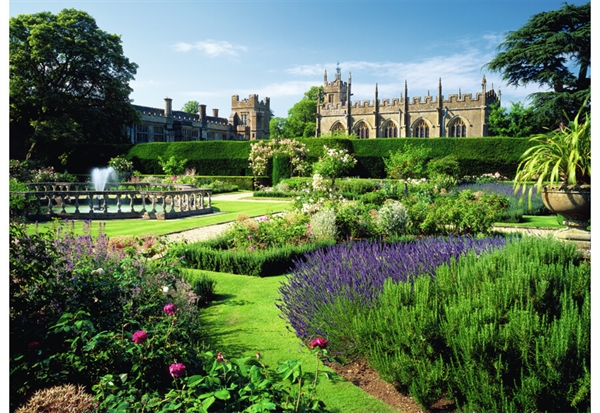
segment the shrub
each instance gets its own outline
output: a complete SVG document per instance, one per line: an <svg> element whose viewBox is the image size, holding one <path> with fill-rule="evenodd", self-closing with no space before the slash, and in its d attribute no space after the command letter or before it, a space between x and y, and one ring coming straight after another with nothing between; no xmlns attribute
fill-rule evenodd
<svg viewBox="0 0 600 413"><path fill-rule="evenodd" d="M76 387L72 384L68 384L39 390L34 393L25 405L17 409L15 413L47 412L60 413L91 413L98 412L97 403L93 395L86 393L84 387L80 386Z"/></svg>
<svg viewBox="0 0 600 413"><path fill-rule="evenodd" d="M409 219L407 211L403 204L397 201L391 200L387 202L379 209L376 221L377 227L382 235L387 236L396 236L405 233L407 224Z"/></svg>
<svg viewBox="0 0 600 413"><path fill-rule="evenodd" d="M389 279L396 283L410 280L419 274L433 275L436 267L472 250L478 253L504 245L505 239L501 237L475 239L470 237L452 238L434 238L430 237L411 242L392 244L368 241L344 243L308 253L303 259L295 262L295 267L280 288L281 297L276 304L299 338L304 339L320 336L327 338L332 345L332 351L349 353L355 345L347 335L348 327L352 322L353 310L344 304L349 303L361 308L370 306L382 291L385 281ZM343 305L338 306L338 299L343 299Z"/></svg>
<svg viewBox="0 0 600 413"><path fill-rule="evenodd" d="M319 211L310 217L310 239L317 241L328 240L335 241L337 237L336 215L334 210L327 209Z"/></svg>
<svg viewBox="0 0 600 413"><path fill-rule="evenodd" d="M386 192L377 190L375 191L366 193L361 196L360 199L361 202L367 204L373 204L377 206L382 206L387 199L388 199L387 196Z"/></svg>
<svg viewBox="0 0 600 413"><path fill-rule="evenodd" d="M460 175L460 166L458 161L455 155L447 155L447 156L430 160L426 165L426 169L428 176L441 175L452 176L450 177L458 178Z"/></svg>
<svg viewBox="0 0 600 413"><path fill-rule="evenodd" d="M387 282L375 303L364 311L354 314L354 341L361 347L357 351L368 357L370 364L387 380L408 391L426 409L444 395L451 395L460 411L483 411L520 412L528 411L575 412L590 411L590 333L591 275L589 262L584 261L574 245L547 238L527 237L513 239L506 248L483 255L472 253L464 255L437 268L434 277L420 276L412 284Z"/></svg>
<svg viewBox="0 0 600 413"><path fill-rule="evenodd" d="M374 216L376 215L378 206L373 204L355 203L349 203L341 206L336 215L336 221L338 232L338 240L343 241L350 239L364 239L376 236L377 230L375 224L375 220Z"/></svg>
<svg viewBox="0 0 600 413"><path fill-rule="evenodd" d="M425 177L426 173L426 167L429 154L432 150L424 146L417 146L410 144L406 144L403 149L398 151L389 153L389 158L384 159L385 167L388 178L397 179L419 179Z"/></svg>
<svg viewBox="0 0 600 413"><path fill-rule="evenodd" d="M75 235L72 225L57 225L44 233L28 235L26 224L10 224L10 238L11 406L16 407L25 401L24 396L40 389L68 383L79 384L92 388L106 373L125 374L129 377L123 385L127 392L162 392L171 384L170 376L161 374L174 358L186 364L193 370L200 367L196 360L201 344L201 332L197 327L197 299L168 257L158 258L160 249L138 251L138 245L126 246L122 249L111 243L101 230L97 238L90 237L88 229L83 235ZM141 329L148 331L149 341L154 347L142 357L141 350L131 339L133 332ZM170 302L181 310L176 318L164 318L163 306Z"/></svg>
<svg viewBox="0 0 600 413"><path fill-rule="evenodd" d="M456 194L450 194L436 197L432 205L428 210L424 220L419 226L425 233L448 234L467 234L488 233L492 230L494 223L498 221L508 206L508 199L499 195L480 192L474 193L468 190L464 190Z"/></svg>
<svg viewBox="0 0 600 413"><path fill-rule="evenodd" d="M185 278L190 282L192 289L194 293L198 298L198 304L203 307L207 306L209 303L213 301L215 294L215 289L216 281L208 276L206 273L202 273L198 275L191 276L187 273Z"/></svg>

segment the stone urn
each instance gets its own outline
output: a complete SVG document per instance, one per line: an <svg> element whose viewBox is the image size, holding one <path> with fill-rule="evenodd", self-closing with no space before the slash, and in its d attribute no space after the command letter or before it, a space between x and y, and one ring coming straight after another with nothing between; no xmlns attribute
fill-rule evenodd
<svg viewBox="0 0 600 413"><path fill-rule="evenodd" d="M591 185L575 185L569 186L563 185L561 186L545 186L541 194L544 205L552 212L560 215L564 217L564 224L568 227L557 232L556 237L559 238L577 241L591 241L591 232L586 228L590 225L591 209Z"/></svg>

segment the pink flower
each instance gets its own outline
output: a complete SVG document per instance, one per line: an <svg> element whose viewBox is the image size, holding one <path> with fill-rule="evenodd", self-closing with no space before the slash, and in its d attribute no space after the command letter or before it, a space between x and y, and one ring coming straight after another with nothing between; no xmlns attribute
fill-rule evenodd
<svg viewBox="0 0 600 413"><path fill-rule="evenodd" d="M140 331L136 331L132 336L132 341L136 343L136 344L140 344L144 343L147 339L147 332L143 330L138 330Z"/></svg>
<svg viewBox="0 0 600 413"><path fill-rule="evenodd" d="M166 314L170 316L172 316L176 315L177 309L173 303L168 303L170 304L165 305L163 309Z"/></svg>
<svg viewBox="0 0 600 413"><path fill-rule="evenodd" d="M223 362L224 360L223 356L221 352L218 352L217 356L216 357L217 361L219 362Z"/></svg>
<svg viewBox="0 0 600 413"><path fill-rule="evenodd" d="M170 365L169 369L170 375L174 378L182 377L185 373L186 367L184 364L180 363L175 363Z"/></svg>
<svg viewBox="0 0 600 413"><path fill-rule="evenodd" d="M261 353L259 352L256 353L256 358L259 359L261 359Z"/></svg>
<svg viewBox="0 0 600 413"><path fill-rule="evenodd" d="M310 349L314 349L312 348L317 347L321 349L326 349L328 341L326 339L319 337L317 337L311 341L310 348Z"/></svg>

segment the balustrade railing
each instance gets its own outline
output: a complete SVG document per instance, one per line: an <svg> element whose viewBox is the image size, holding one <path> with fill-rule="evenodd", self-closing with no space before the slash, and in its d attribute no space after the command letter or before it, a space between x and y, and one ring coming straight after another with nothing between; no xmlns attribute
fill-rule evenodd
<svg viewBox="0 0 600 413"><path fill-rule="evenodd" d="M30 183L31 192L17 192L28 198L30 207L26 214L29 219L44 220L55 218L95 220L93 219L131 219L135 218L154 219L170 219L212 213L211 197L213 189L205 188L196 188L191 185L153 184L142 183L130 184L106 184L106 190L100 191L90 188L90 184L66 183Z"/></svg>

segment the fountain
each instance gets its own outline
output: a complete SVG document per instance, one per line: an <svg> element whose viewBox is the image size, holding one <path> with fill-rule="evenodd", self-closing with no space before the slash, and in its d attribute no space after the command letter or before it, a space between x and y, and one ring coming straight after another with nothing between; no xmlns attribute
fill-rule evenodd
<svg viewBox="0 0 600 413"><path fill-rule="evenodd" d="M117 175L115 170L111 167L104 168L95 168L92 170L91 177L92 183L96 191L105 191L106 187L106 183L113 179L117 180ZM102 195L97 195L98 205L93 209L102 210L103 206L101 205Z"/></svg>
<svg viewBox="0 0 600 413"><path fill-rule="evenodd" d="M117 175L115 170L111 167L104 168L95 168L92 170L91 177L92 182L96 191L105 191L106 183L113 179L117 181Z"/></svg>
<svg viewBox="0 0 600 413"><path fill-rule="evenodd" d="M199 188L194 185L153 182L119 182L117 172L111 167L95 168L91 171L91 182L82 183L60 182L44 182L28 183L29 192L14 192L30 199L32 205L24 215L30 220L50 220L54 218L91 220L96 219L173 219L212 213L211 199L212 188Z"/></svg>

